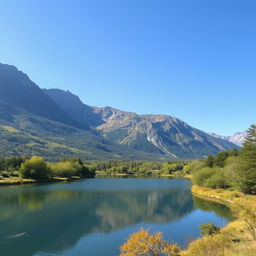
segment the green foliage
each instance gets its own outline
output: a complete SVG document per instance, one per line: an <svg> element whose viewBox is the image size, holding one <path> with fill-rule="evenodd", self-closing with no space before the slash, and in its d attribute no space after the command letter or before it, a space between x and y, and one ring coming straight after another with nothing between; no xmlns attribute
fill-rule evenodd
<svg viewBox="0 0 256 256"><path fill-rule="evenodd" d="M50 170L47 165L47 164L42 157L34 156L32 158L27 160L23 163L22 162L20 170L23 178L30 178L38 180L41 179L46 179L50 177Z"/></svg>
<svg viewBox="0 0 256 256"><path fill-rule="evenodd" d="M95 173L95 168L93 165L87 164L89 165L84 165L82 161L79 159L65 159L61 161L56 163L50 163L48 164L51 170L52 175L55 176L60 177L64 177L71 178L72 176L89 177L94 177Z"/></svg>
<svg viewBox="0 0 256 256"><path fill-rule="evenodd" d="M192 180L194 185L205 186L205 187L216 188L225 188L229 186L225 178L225 174L223 169L215 167L216 168L214 168L205 167L193 173Z"/></svg>
<svg viewBox="0 0 256 256"><path fill-rule="evenodd" d="M154 175L167 174L171 174L175 172L182 172L185 165L185 162L178 162L180 161L172 162L153 162L131 161L119 161L112 160L108 161L104 161L96 162L95 165L95 169L98 171L102 171L106 174L123 174Z"/></svg>
<svg viewBox="0 0 256 256"><path fill-rule="evenodd" d="M210 153L205 160L205 166L208 167L213 167L214 163L214 158Z"/></svg>
<svg viewBox="0 0 256 256"><path fill-rule="evenodd" d="M19 176L19 169L21 165L26 159L22 157L16 157L4 158L0 157L0 176L4 177Z"/></svg>
<svg viewBox="0 0 256 256"><path fill-rule="evenodd" d="M245 141L241 150L239 158L238 171L237 169L238 180L238 184L242 192L247 193L256 193L256 125L253 125L249 128L248 132L248 136Z"/></svg>
<svg viewBox="0 0 256 256"><path fill-rule="evenodd" d="M201 160L195 160L193 161L192 161L185 165L183 169L185 173L189 174L192 173L197 172L195 171L199 170L204 167L204 162Z"/></svg>
<svg viewBox="0 0 256 256"><path fill-rule="evenodd" d="M77 163L75 162L65 161L63 162L53 163L49 165L53 176L63 177L67 177L69 178L73 176L79 176L81 173L81 166Z"/></svg>
<svg viewBox="0 0 256 256"><path fill-rule="evenodd" d="M209 235L213 235L220 232L220 227L216 226L212 223L208 223L206 224L201 224L200 227L200 234L204 236Z"/></svg>
<svg viewBox="0 0 256 256"><path fill-rule="evenodd" d="M226 160L229 154L227 153L229 152L224 151L223 152L219 152L216 156L214 160L214 162L213 166L218 167L224 167L225 160Z"/></svg>

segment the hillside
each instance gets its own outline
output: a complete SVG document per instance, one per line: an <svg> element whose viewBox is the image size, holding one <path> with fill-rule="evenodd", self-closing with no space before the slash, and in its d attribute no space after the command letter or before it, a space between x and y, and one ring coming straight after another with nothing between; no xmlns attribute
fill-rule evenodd
<svg viewBox="0 0 256 256"><path fill-rule="evenodd" d="M127 112L109 107L92 107L85 104L75 95L70 92L57 89L43 90L30 80L28 76L13 66L0 64L0 139L1 147L0 152L1 156L20 155L31 155L35 154L44 156L49 160L71 157L80 157L84 159L114 159L137 160L165 160L203 158L208 154L215 154L220 151L232 149L235 145L229 141L214 137L190 126L178 118L164 115L139 115L135 113Z"/></svg>

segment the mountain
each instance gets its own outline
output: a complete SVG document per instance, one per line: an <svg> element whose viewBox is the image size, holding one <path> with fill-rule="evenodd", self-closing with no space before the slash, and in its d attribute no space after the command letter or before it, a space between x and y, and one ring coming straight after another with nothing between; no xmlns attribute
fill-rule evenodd
<svg viewBox="0 0 256 256"><path fill-rule="evenodd" d="M105 107L103 108L94 108L96 113L99 113L105 123L95 128L100 131L105 138L119 144L127 146L136 150L139 150L147 152L161 153L169 156L174 159L179 159L183 158L187 159L204 157L208 154L215 154L220 151L224 150L228 150L234 147L234 144L221 139L215 138L200 130L194 128L177 118L165 115L139 115L135 113L121 111L110 107Z"/></svg>
<svg viewBox="0 0 256 256"><path fill-rule="evenodd" d="M208 154L215 154L220 151L232 149L235 145L225 139L217 138L190 126L178 118L165 115L141 115L108 107L99 108L86 105L75 95L70 92L57 89L42 89L30 80L28 76L13 66L0 64L0 155L4 156L13 155L31 155L36 154L44 156L49 160L55 160L59 158L78 157L85 159L100 159L154 160L191 159L204 157Z"/></svg>
<svg viewBox="0 0 256 256"><path fill-rule="evenodd" d="M238 132L236 133L232 136L226 136L218 135L214 133L210 133L210 135L216 138L218 138L228 141L237 145L241 147L245 139L248 134L247 131L242 131L244 132Z"/></svg>
<svg viewBox="0 0 256 256"><path fill-rule="evenodd" d="M53 120L61 122L67 124L72 125L76 125L68 115L65 111L64 111L47 95L33 82L29 78L27 75L20 71L14 66L4 64L0 64L0 99L11 106L20 108L34 114Z"/></svg>
<svg viewBox="0 0 256 256"><path fill-rule="evenodd" d="M79 97L71 93L71 92L58 89L43 89L43 91L55 101L58 106L68 114L73 121L83 124L87 126L97 126L103 123L100 117L95 113L93 108L85 104L81 101Z"/></svg>
<svg viewBox="0 0 256 256"><path fill-rule="evenodd" d="M230 136L229 141L239 146L242 146L243 143L248 134L248 132L246 131L242 131L244 132L238 132L236 133L232 136Z"/></svg>

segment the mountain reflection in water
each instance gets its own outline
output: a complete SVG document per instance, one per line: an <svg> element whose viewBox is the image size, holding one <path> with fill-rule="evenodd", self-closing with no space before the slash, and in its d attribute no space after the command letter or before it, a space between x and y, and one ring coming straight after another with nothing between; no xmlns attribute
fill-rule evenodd
<svg viewBox="0 0 256 256"><path fill-rule="evenodd" d="M183 180L157 179L90 179L81 181L69 183L0 188L0 255L20 255L29 256L41 252L64 252L75 246L80 239L95 234L108 234L115 231L135 226L142 223L161 224L169 223L180 219L198 209L205 211L215 212L220 218L230 219L230 213L224 206L213 204L191 196L189 181ZM25 235L18 237L14 236L21 233ZM120 245L124 241L120 241L116 250ZM83 255L87 255L85 250Z"/></svg>

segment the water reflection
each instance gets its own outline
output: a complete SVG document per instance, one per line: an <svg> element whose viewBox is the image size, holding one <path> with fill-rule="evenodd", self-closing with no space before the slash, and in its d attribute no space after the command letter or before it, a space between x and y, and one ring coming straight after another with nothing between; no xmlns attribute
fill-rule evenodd
<svg viewBox="0 0 256 256"><path fill-rule="evenodd" d="M0 189L0 255L24 255L28 256L40 251L47 252L60 252L72 247L83 237L99 233L107 233L133 226L139 223L147 223L162 224L178 220L195 210L195 207L205 210L214 211L222 217L228 218L228 214L226 209L220 209L210 206L200 199L192 198L188 182L183 180L137 179L95 179L80 182L65 184L57 184L34 186L28 186L17 188ZM23 236L16 238L10 238L24 232Z"/></svg>

